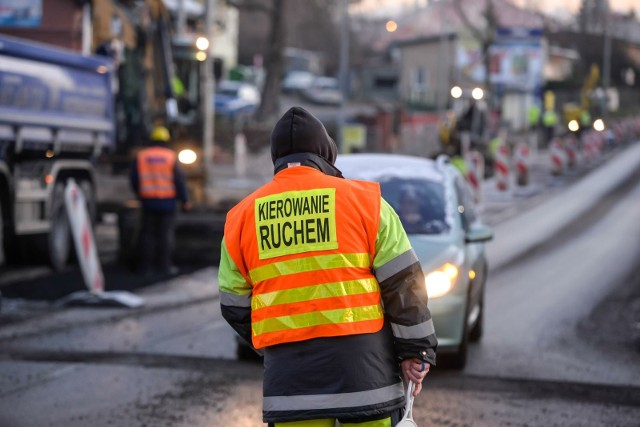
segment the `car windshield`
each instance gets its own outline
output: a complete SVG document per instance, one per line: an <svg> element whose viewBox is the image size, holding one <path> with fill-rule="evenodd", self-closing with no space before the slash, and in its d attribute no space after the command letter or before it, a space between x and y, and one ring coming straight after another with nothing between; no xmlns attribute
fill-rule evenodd
<svg viewBox="0 0 640 427"><path fill-rule="evenodd" d="M423 179L405 179L393 178L380 181L383 198L395 209L407 234L442 234L448 232L450 227L446 220L446 206L443 184Z"/></svg>
<svg viewBox="0 0 640 427"><path fill-rule="evenodd" d="M238 88L228 87L222 87L218 89L217 94L222 95L233 97L237 97L238 95Z"/></svg>

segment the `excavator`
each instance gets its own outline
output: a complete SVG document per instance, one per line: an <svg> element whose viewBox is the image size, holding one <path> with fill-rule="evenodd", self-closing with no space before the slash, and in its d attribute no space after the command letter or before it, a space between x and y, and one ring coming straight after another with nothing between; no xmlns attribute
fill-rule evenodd
<svg viewBox="0 0 640 427"><path fill-rule="evenodd" d="M591 126L591 96L593 91L596 87L600 79L600 73L598 65L592 64L590 71L584 81L580 94L580 103L578 104L573 102L564 104L562 110L563 117L565 124L571 132L579 133Z"/></svg>

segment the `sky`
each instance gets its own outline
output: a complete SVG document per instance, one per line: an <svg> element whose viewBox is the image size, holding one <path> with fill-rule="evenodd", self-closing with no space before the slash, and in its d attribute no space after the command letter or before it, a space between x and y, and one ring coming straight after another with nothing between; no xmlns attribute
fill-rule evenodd
<svg viewBox="0 0 640 427"><path fill-rule="evenodd" d="M353 6L353 10L357 12L374 11L378 14L398 12L403 7L410 7L418 3L425 5L428 0L363 0L357 5ZM577 12L580 6L581 0L511 0L521 6L531 5L537 9L550 14L566 14L567 12ZM639 16L640 14L640 0L609 0L610 5L613 10L626 13L634 6Z"/></svg>

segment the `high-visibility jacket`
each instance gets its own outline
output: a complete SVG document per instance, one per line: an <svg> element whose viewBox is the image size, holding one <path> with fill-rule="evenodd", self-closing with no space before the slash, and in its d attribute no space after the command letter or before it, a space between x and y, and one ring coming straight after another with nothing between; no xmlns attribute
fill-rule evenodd
<svg viewBox="0 0 640 427"><path fill-rule="evenodd" d="M404 393L397 360L417 357L434 364L437 342L429 309L423 272L396 213L381 197L378 184L334 178L308 166L294 166L278 172L273 180L246 198L228 213L222 247L219 275L221 313L242 338L264 351L263 419L267 422L383 415L404 405Z"/></svg>
<svg viewBox="0 0 640 427"><path fill-rule="evenodd" d="M546 127L551 127L555 126L558 120L557 113L553 110L546 110L543 114L542 118L543 124Z"/></svg>
<svg viewBox="0 0 640 427"><path fill-rule="evenodd" d="M540 120L541 112L541 110L539 106L535 104L532 104L529 109L528 113L529 123L530 126L537 126Z"/></svg>
<svg viewBox="0 0 640 427"><path fill-rule="evenodd" d="M158 146L153 146L140 151L137 158L137 165L139 181L139 197L147 199L171 199L176 197L175 179L174 174L177 156L173 151L167 148Z"/></svg>
<svg viewBox="0 0 640 427"><path fill-rule="evenodd" d="M244 260L247 280L253 285L252 314L253 344L258 349L266 346L314 338L376 332L382 329L383 319L379 286L371 270L377 232L377 214L380 210L380 191L378 183L341 181L323 174L301 174L297 180L295 189L288 188L287 183L277 180L265 191L257 195L236 218L230 218L227 228L229 235L242 235L241 240L227 240L228 252ZM252 234L243 230L256 230Z"/></svg>

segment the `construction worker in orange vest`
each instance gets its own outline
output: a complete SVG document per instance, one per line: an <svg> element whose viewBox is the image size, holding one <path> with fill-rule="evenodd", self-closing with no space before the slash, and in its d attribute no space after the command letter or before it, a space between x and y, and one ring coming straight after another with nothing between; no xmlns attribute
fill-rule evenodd
<svg viewBox="0 0 640 427"><path fill-rule="evenodd" d="M381 197L379 184L345 179L335 165L337 147L320 121L301 107L293 107L276 123L271 136L271 152L275 177L235 206L227 215L219 271L220 304L223 316L242 338L264 356L263 418L270 426L333 427L337 419L343 426L392 427L401 419L404 402L403 380L416 383L414 395L420 393L422 381L435 361L436 337L427 299L424 274L395 210Z"/></svg>
<svg viewBox="0 0 640 427"><path fill-rule="evenodd" d="M170 149L166 147L166 143L170 141L169 131L164 127L158 125L151 133L149 139L149 147L140 151L135 159L131 172L131 186L142 204L141 259L140 271L146 276L151 276L154 258L160 273L165 274L177 274L177 268L172 265L171 254L173 249L176 202L180 202L182 209L186 211L190 209L184 175L180 169L176 154Z"/></svg>

